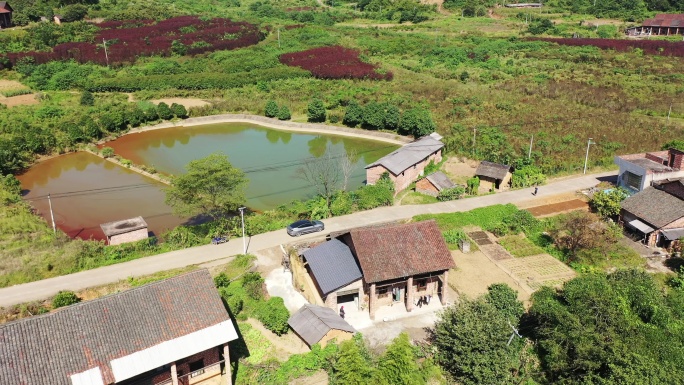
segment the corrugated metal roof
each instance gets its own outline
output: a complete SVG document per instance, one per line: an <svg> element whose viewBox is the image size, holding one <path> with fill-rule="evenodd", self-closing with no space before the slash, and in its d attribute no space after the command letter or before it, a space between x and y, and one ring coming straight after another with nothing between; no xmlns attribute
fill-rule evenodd
<svg viewBox="0 0 684 385"><path fill-rule="evenodd" d="M114 376L109 363L114 360L225 322L230 322L230 318L207 270L203 269L93 300L69 306L47 314L0 325L0 384L16 384L18 379L23 379L23 384L42 385L68 384L71 375L99 367L104 383L114 383Z"/></svg>
<svg viewBox="0 0 684 385"><path fill-rule="evenodd" d="M71 375L71 385L104 385L102 378L102 374L99 367L95 367L83 372Z"/></svg>
<svg viewBox="0 0 684 385"><path fill-rule="evenodd" d="M310 346L320 341L329 331L333 329L346 331L352 333L357 332L354 328L337 314L334 310L324 307L306 304L289 318L288 323L293 330Z"/></svg>
<svg viewBox="0 0 684 385"><path fill-rule="evenodd" d="M455 187L455 185L445 174L440 171L434 173L427 176L426 179L430 181L439 191Z"/></svg>
<svg viewBox="0 0 684 385"><path fill-rule="evenodd" d="M444 147L442 142L429 135L419 139L400 148L373 163L369 164L365 169L380 165L384 167L394 175L398 175L407 169L425 159L432 154Z"/></svg>
<svg viewBox="0 0 684 385"><path fill-rule="evenodd" d="M635 228L645 234L647 234L654 231L654 229L641 221L637 219L636 219L629 222L627 223L631 226Z"/></svg>
<svg viewBox="0 0 684 385"><path fill-rule="evenodd" d="M662 230L662 234L669 240L676 240L682 238L684 238L684 228L675 228L677 229L672 229Z"/></svg>
<svg viewBox="0 0 684 385"><path fill-rule="evenodd" d="M339 288L347 285L361 278L362 274L354 256L348 246L336 239L333 239L308 250L303 253L315 279L324 296Z"/></svg>

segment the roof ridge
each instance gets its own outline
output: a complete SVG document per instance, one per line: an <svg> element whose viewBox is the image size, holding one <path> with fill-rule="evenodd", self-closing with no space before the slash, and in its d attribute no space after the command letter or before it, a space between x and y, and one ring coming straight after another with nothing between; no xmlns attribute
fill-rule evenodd
<svg viewBox="0 0 684 385"><path fill-rule="evenodd" d="M125 294L135 292L141 289L146 288L168 282L169 281L175 280L188 275L208 272L208 268L202 268L202 269L186 272L175 276L152 282L139 286L118 292L105 295L91 300L83 301L60 308L54 309L47 313L34 315L26 318L17 319L0 325L0 329L10 326L20 322L31 322L31 321L48 317L62 311L69 309L74 309L78 307L102 301L106 299L113 298Z"/></svg>

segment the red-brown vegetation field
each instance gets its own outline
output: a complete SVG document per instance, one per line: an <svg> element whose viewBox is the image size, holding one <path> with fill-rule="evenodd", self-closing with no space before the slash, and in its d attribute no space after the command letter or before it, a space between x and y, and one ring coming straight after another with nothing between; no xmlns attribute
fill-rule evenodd
<svg viewBox="0 0 684 385"><path fill-rule="evenodd" d="M287 65L299 67L309 71L316 77L324 79L359 79L392 80L393 76L392 72L379 73L375 65L363 62L359 57L359 51L339 46L330 46L311 49L303 51L280 55L280 62Z"/></svg>

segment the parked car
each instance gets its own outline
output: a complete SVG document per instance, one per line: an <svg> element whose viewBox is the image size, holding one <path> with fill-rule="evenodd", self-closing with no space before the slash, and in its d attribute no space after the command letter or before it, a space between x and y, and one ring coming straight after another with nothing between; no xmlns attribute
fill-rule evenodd
<svg viewBox="0 0 684 385"><path fill-rule="evenodd" d="M287 226L287 233L291 236L298 236L310 233L323 231L325 227L322 221L314 220L299 220Z"/></svg>

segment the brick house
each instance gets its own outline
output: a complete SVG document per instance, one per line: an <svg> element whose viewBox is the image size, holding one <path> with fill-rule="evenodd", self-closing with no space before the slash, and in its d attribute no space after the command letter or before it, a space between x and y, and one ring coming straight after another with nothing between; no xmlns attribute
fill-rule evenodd
<svg viewBox="0 0 684 385"><path fill-rule="evenodd" d="M655 182L662 180L684 177L684 170L681 168L684 161L684 152L674 149L669 150L616 156L613 162L619 166L618 186L626 189L631 195L641 191L650 186Z"/></svg>
<svg viewBox="0 0 684 385"><path fill-rule="evenodd" d="M208 271L203 269L93 300L65 307L52 312L0 325L0 385L53 385L166 384L181 385L200 384L211 379L216 380L224 367L229 385L231 381L230 371L228 342L238 339L236 330Z"/></svg>
<svg viewBox="0 0 684 385"><path fill-rule="evenodd" d="M444 145L440 140L442 137L435 133L423 137L400 148L382 158L377 161L366 166L366 183L371 185L376 183L385 172L389 173L389 177L393 182L397 193L406 188L423 174L424 169L430 162L439 163L442 159L442 149Z"/></svg>
<svg viewBox="0 0 684 385"><path fill-rule="evenodd" d="M0 29L5 28L9 28L12 24L12 16L13 10L11 6L5 1L0 1Z"/></svg>
<svg viewBox="0 0 684 385"><path fill-rule="evenodd" d="M339 342L351 339L356 332L356 330L333 310L327 307L306 304L296 312L289 318L288 323L294 332L310 347L317 343L323 347L333 339Z"/></svg>
<svg viewBox="0 0 684 385"><path fill-rule="evenodd" d="M337 310L337 305L367 307L373 320L378 307L403 303L407 311L411 312L418 296L431 296L439 299L443 305L447 302L447 286L448 270L455 267L453 259L435 221L431 220L416 223L396 224L355 229L338 235L335 239L312 248L320 257L320 262L328 261L331 266L340 255L347 254L352 256L362 275L361 279L356 279L355 270L350 262L346 262L343 267L326 269L325 273L311 264L312 276L320 293L325 299L325 306ZM341 276L347 277L332 285L327 283ZM332 241L335 253L326 253ZM323 288L344 285L334 290Z"/></svg>
<svg viewBox="0 0 684 385"><path fill-rule="evenodd" d="M433 196L437 196L440 191L456 187L456 186L445 174L440 171L437 171L417 181L415 191L421 193Z"/></svg>
<svg viewBox="0 0 684 385"><path fill-rule="evenodd" d="M480 186L488 190L504 190L510 187L512 175L511 172L511 166L487 161L482 161L478 166L474 175L479 178L481 182Z"/></svg>
<svg viewBox="0 0 684 385"><path fill-rule="evenodd" d="M662 247L669 248L680 238L684 237L684 187L681 179L654 182L653 188L648 188L629 197L623 201L621 205L620 222L624 225L626 230L634 235L645 244L651 247Z"/></svg>
<svg viewBox="0 0 684 385"><path fill-rule="evenodd" d="M112 245L116 245L129 242L133 242L148 238L148 225L140 215L139 217L123 220L110 222L100 225L101 228L107 239L107 244Z"/></svg>

